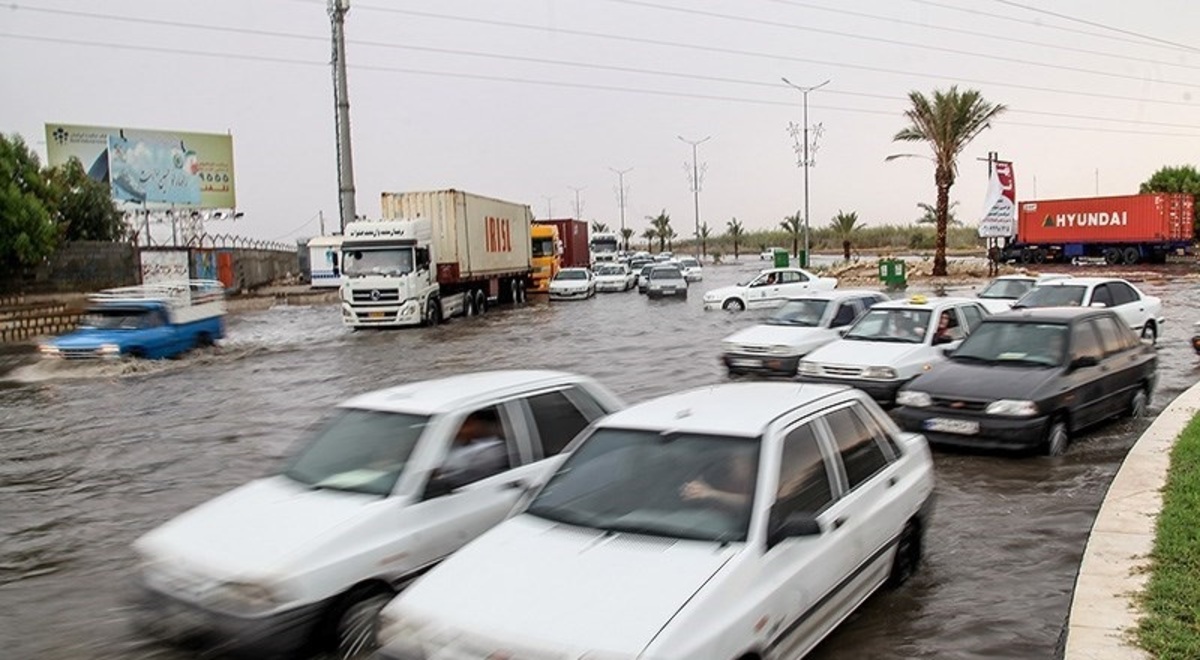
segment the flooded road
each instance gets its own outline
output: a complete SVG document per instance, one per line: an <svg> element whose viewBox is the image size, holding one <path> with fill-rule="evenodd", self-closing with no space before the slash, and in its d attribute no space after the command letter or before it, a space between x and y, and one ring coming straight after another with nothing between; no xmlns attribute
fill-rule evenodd
<svg viewBox="0 0 1200 660"><path fill-rule="evenodd" d="M740 264L705 268L706 282L694 285L687 301L650 301L634 292L550 305L544 300L431 329L353 333L342 327L337 307L283 307L230 317L228 338L220 348L177 361L139 364L26 364L0 377L0 595L0 653L4 658L195 658L189 652L163 647L130 632L126 600L136 563L129 547L136 537L186 509L272 469L300 436L335 404L358 392L472 370L507 368L558 368L594 376L631 402L726 379L718 360L720 339L765 315L702 311L702 291L746 279L766 262L745 260ZM814 658L1047 658L1056 656L1085 539L1108 483L1148 419L1110 424L1079 438L1062 458L982 456L936 453L938 508L928 533L926 563L905 587L873 597L816 651ZM1192 320L1200 320L1195 281L1139 285L1148 293L1162 296L1169 321L1160 339L1160 379L1151 411L1156 412L1200 377L1189 341Z"/></svg>

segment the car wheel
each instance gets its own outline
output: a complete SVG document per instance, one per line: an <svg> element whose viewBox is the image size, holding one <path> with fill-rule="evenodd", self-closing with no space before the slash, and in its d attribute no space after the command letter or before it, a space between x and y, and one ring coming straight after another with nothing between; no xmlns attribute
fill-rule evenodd
<svg viewBox="0 0 1200 660"><path fill-rule="evenodd" d="M197 335L195 344L196 348L204 348L211 347L214 343L212 336L206 332L202 332Z"/></svg>
<svg viewBox="0 0 1200 660"><path fill-rule="evenodd" d="M1132 418L1139 418L1145 416L1149 402L1149 398L1145 387L1140 387L1132 397L1128 411L1128 416Z"/></svg>
<svg viewBox="0 0 1200 660"><path fill-rule="evenodd" d="M1043 444L1043 451L1046 456L1060 456L1066 451L1069 440L1066 424L1062 418L1055 418L1048 426Z"/></svg>
<svg viewBox="0 0 1200 660"><path fill-rule="evenodd" d="M723 309L729 311L744 311L746 305L741 300L734 298L726 300L722 306Z"/></svg>
<svg viewBox="0 0 1200 660"><path fill-rule="evenodd" d="M901 585L917 572L922 556L922 539L920 525L916 520L908 520L897 542L897 547L887 585L893 588Z"/></svg>
<svg viewBox="0 0 1200 660"><path fill-rule="evenodd" d="M1144 340L1148 340L1151 345L1156 345L1157 335L1157 331L1155 325L1152 323L1147 323L1143 328L1141 336Z"/></svg>
<svg viewBox="0 0 1200 660"><path fill-rule="evenodd" d="M367 587L352 591L346 595L332 613L329 646L333 652L332 657L338 660L361 660L369 657L378 648L378 619L380 611L393 598L393 594L381 587Z"/></svg>

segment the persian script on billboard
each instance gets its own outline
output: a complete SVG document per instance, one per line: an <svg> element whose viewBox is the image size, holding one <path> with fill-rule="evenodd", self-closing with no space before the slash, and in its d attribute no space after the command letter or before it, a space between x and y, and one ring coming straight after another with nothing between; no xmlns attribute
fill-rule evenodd
<svg viewBox="0 0 1200 660"><path fill-rule="evenodd" d="M997 161L994 165L985 201L984 210L978 232L981 238L1013 237L1017 232L1015 186L1012 162Z"/></svg>

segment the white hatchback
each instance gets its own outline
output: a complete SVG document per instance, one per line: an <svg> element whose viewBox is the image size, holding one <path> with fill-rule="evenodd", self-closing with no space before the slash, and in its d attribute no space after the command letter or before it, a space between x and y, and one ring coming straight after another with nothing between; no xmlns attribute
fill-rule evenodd
<svg viewBox="0 0 1200 660"><path fill-rule="evenodd" d="M412 585L381 611L379 659L390 660L449 658L550 658L730 660L736 658L795 659L805 654L885 583L900 584L919 567L934 487L932 458L923 435L904 433L863 393L849 388L778 383L743 383L710 386L642 403L601 420L572 445L570 455L523 512L485 534Z"/></svg>
<svg viewBox="0 0 1200 660"><path fill-rule="evenodd" d="M788 299L815 291L825 291L834 289L837 285L838 279L821 277L801 268L773 268L762 271L748 283L718 288L704 293L704 306L706 310L723 309L733 311L741 311L747 309L779 307Z"/></svg>

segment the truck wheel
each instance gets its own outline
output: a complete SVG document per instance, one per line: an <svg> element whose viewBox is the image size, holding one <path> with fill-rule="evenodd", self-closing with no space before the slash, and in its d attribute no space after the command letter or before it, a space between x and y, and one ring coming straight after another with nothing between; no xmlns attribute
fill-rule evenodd
<svg viewBox="0 0 1200 660"><path fill-rule="evenodd" d="M1047 257L1046 252L1040 249L1038 249L1033 251L1033 259L1035 263L1040 264L1045 263Z"/></svg>
<svg viewBox="0 0 1200 660"><path fill-rule="evenodd" d="M463 294L463 315L466 317L472 317L476 315L475 303L475 299L472 292L469 291Z"/></svg>
<svg viewBox="0 0 1200 660"><path fill-rule="evenodd" d="M1110 265L1116 265L1121 263L1122 255L1120 249L1116 248L1107 248L1104 253L1105 262Z"/></svg>
<svg viewBox="0 0 1200 660"><path fill-rule="evenodd" d="M202 332L197 335L196 340L196 348L204 348L212 346L214 343L212 336L206 332Z"/></svg>
<svg viewBox="0 0 1200 660"><path fill-rule="evenodd" d="M1021 249L1020 255L1020 259L1021 263L1026 264L1030 264L1033 260L1033 256L1031 250L1027 249Z"/></svg>
<svg viewBox="0 0 1200 660"><path fill-rule="evenodd" d="M1139 250L1134 247L1127 247L1123 253L1124 263L1131 265L1137 264L1140 260L1141 256Z"/></svg>
<svg viewBox="0 0 1200 660"><path fill-rule="evenodd" d="M426 301L425 318L425 325L428 327L435 327L440 323L441 319L440 302L435 298L431 298Z"/></svg>
<svg viewBox="0 0 1200 660"><path fill-rule="evenodd" d="M476 315L483 315L487 310L487 300L482 290L476 290L474 294L475 299Z"/></svg>

